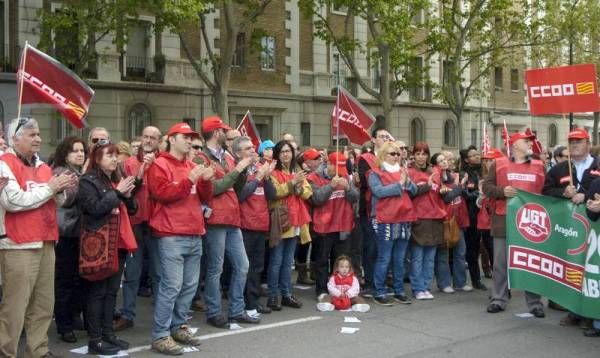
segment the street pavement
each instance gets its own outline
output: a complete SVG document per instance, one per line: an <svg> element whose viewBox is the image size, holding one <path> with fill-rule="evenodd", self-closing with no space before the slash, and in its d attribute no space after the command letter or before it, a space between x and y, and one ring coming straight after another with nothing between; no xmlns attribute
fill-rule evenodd
<svg viewBox="0 0 600 358"><path fill-rule="evenodd" d="M296 295L305 303L301 309L285 308L281 311L264 316L260 325L243 325L242 330L224 330L206 325L204 313L192 312L191 327L198 327L198 334L205 339L198 351L186 353L183 357L245 357L283 357L364 358L393 357L411 358L448 357L482 357L486 358L505 357L567 357L571 358L600 357L600 338L584 338L581 329L574 327L562 327L557 323L565 313L546 308L546 319L522 318L515 315L527 312L525 301L522 292L513 292L513 297L505 313L490 314L485 311L488 299L488 291L458 292L449 295L434 290L435 299L430 301L414 301L409 305L379 306L370 299L371 311L366 313L346 312L318 312L315 307L314 286L309 290L296 289ZM133 357L165 357L149 350L152 315L152 299L140 297L138 301L138 317L133 328L119 333L121 337L130 342L131 347L128 354ZM54 326L49 329L51 351L66 357L84 357L69 350L87 345L86 332L76 331L79 341L73 345L60 341ZM341 327L354 327L360 329L354 334L340 334ZM344 323L344 317L357 317L361 323ZM486 279L485 284L491 287L491 281Z"/></svg>

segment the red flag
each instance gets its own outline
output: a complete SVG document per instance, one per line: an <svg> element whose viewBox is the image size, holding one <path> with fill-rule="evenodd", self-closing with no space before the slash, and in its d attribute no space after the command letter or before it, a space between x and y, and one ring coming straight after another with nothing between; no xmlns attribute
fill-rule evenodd
<svg viewBox="0 0 600 358"><path fill-rule="evenodd" d="M19 104L26 104L45 103L54 107L77 128L82 128L86 125L85 118L88 113L89 105L95 92L75 74L53 58L26 43L22 54L17 77L19 94Z"/></svg>
<svg viewBox="0 0 600 358"><path fill-rule="evenodd" d="M258 148L261 142L260 134L256 128L252 119L250 111L248 110L242 119L240 123L237 128L240 132L242 136L245 136L250 138L255 148Z"/></svg>
<svg viewBox="0 0 600 358"><path fill-rule="evenodd" d="M532 150L533 154L540 155L542 152L542 146L537 137L531 130L532 129L528 128L524 132L528 135L533 135L534 137L532 141Z"/></svg>
<svg viewBox="0 0 600 358"><path fill-rule="evenodd" d="M339 118L339 127L340 133L345 134L351 143L361 145L370 140L370 136L367 130L376 120L353 96L340 86L338 86L338 99L335 104L331 115L332 123L332 132L334 137L337 130L337 123Z"/></svg>

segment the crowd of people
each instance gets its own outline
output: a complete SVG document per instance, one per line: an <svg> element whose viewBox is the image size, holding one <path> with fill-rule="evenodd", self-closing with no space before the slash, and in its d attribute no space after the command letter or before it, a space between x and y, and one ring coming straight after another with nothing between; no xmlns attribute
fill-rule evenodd
<svg viewBox="0 0 600 358"><path fill-rule="evenodd" d="M19 118L10 123L5 133L9 144L0 158L0 274L4 291L0 305L0 357L16 357L22 330L26 335L26 355L32 357L55 357L48 349L48 330L54 314L58 333L64 342L77 343L76 329L87 329L89 353L111 355L130 346L115 333L135 326L137 296L153 296L152 350L169 355L182 355L185 346L198 346L201 339L188 327L189 309L204 311L208 325L226 329L231 324L259 324L263 314L304 305L294 294L292 275L294 266L298 272L298 283L313 284L317 310L351 309L363 313L370 309L367 299L383 307L433 299L433 277L441 295L487 289L481 275L494 279L487 313L503 312L511 295L507 284L505 215L507 199L516 195L518 189L567 199L587 206L589 218L596 219L600 210L600 161L592 155L589 134L580 128L569 132L568 146L555 149L553 166L532 157L532 135L516 132L509 137L509 155L495 148L481 154L474 145L459 151L458 159L451 150L432 154L427 143L417 142L411 149L403 141L396 141L385 128L374 128L368 146L339 150L300 148L289 133L276 142L265 140L256 148L250 140L214 116L203 119L200 134L185 123L174 124L164 136L158 128L149 126L131 143L113 143L106 128L94 127L86 140L70 136L61 142L45 164L40 158L41 136L34 118ZM588 336L600 337L600 323L568 312L561 325L580 325ZM537 318L546 316L540 296L526 291L527 308ZM567 161L558 161L569 150L574 170L571 178ZM221 303L223 295L229 300L225 313ZM123 307L115 307L120 289Z"/></svg>

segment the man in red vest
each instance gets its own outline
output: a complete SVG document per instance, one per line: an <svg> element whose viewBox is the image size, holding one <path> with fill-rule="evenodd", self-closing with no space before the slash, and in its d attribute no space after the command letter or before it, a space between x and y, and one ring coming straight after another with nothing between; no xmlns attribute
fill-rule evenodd
<svg viewBox="0 0 600 358"><path fill-rule="evenodd" d="M214 196L206 203L209 209L205 214L207 221L207 231L205 240L207 263L207 270L205 282L205 300L207 307L207 322L214 327L223 328L228 328L230 323L260 323L260 318L253 316L249 316L245 310L244 291L249 265L240 228L241 224L240 215L240 205L234 187L243 186L246 181L246 170L256 159L249 157L242 159L236 164L232 155L225 150L225 131L231 129L217 116L211 116L202 120L202 133L206 144L202 152L197 156L197 162L213 166L215 170L215 178L212 183ZM231 265L231 274L228 295L229 320L222 316L220 280L226 255Z"/></svg>
<svg viewBox="0 0 600 358"><path fill-rule="evenodd" d="M494 241L493 246L494 256L493 283L491 300L487 308L488 313L496 313L505 310L509 297L507 275L506 217L506 204L507 200L517 195L517 189L534 193L541 194L544 183L545 171L543 162L531 159L533 135L529 135L525 133L513 133L509 139L511 158L504 157L496 159L495 163L491 165L488 176L483 182L483 191L487 197L495 199L495 211L492 217L492 226L491 230ZM542 303L539 295L529 292L525 292L526 300L529 311L537 318L545 317Z"/></svg>
<svg viewBox="0 0 600 358"><path fill-rule="evenodd" d="M0 158L0 181L5 186L0 195L0 216L3 222L0 226L0 268L4 289L4 295L0 304L0 357L16 357L19 339L24 329L27 339L25 356L36 357L55 357L48 349L48 339L47 332L52 319L54 304L55 243L58 239L55 196L58 200L64 189L77 185L77 177L73 174L66 173L53 177L51 168L39 159L38 154L42 141L37 121L32 118L21 118L8 125L7 136L11 147Z"/></svg>

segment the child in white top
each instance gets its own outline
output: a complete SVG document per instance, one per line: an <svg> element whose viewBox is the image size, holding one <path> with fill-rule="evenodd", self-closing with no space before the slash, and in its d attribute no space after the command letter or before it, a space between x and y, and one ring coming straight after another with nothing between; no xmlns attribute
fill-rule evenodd
<svg viewBox="0 0 600 358"><path fill-rule="evenodd" d="M367 312L371 307L359 296L360 286L358 280L353 272L350 258L346 256L341 256L336 259L334 267L334 272L331 276L327 285L329 294L323 294L319 296L319 302L316 307L320 311L346 310L351 309L358 312Z"/></svg>

